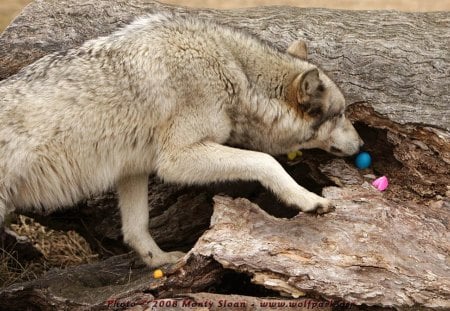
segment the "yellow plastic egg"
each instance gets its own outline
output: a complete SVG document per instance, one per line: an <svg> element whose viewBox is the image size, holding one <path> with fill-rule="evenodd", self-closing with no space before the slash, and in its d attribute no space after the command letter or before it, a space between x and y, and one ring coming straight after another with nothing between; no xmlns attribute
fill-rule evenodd
<svg viewBox="0 0 450 311"><path fill-rule="evenodd" d="M156 269L155 271L154 269L153 276L155 279L162 278L164 275L163 271L159 269Z"/></svg>
<svg viewBox="0 0 450 311"><path fill-rule="evenodd" d="M287 156L290 161L292 161L297 157L302 156L302 152L299 150L295 151L293 151L288 153Z"/></svg>

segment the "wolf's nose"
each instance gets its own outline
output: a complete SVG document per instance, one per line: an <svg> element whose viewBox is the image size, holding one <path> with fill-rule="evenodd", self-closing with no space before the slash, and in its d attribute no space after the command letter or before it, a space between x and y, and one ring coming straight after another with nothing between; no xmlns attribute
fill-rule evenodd
<svg viewBox="0 0 450 311"><path fill-rule="evenodd" d="M360 149L364 146L364 142L360 137L359 139L359 147Z"/></svg>
<svg viewBox="0 0 450 311"><path fill-rule="evenodd" d="M362 149L362 148L364 145L364 141L360 138L359 137L358 145L353 145L357 148L354 149L356 149L354 153L355 154L359 153Z"/></svg>

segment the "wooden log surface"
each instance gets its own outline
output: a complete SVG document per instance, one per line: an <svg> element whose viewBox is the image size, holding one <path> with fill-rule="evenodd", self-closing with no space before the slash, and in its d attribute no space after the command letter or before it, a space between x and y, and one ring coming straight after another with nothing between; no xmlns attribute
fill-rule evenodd
<svg viewBox="0 0 450 311"><path fill-rule="evenodd" d="M401 124L420 124L450 130L450 51L449 12L421 13L405 13L390 11L353 11L283 7L266 7L226 11L189 9L160 4L155 1L134 0L100 1L86 0L64 0L58 1L40 0L32 3L23 12L5 31L0 38L0 79L6 78L20 68L48 53L77 46L88 39L107 34L138 16L154 12L172 12L195 15L239 28L256 35L283 50L294 40L304 38L310 45L310 60L329 72L343 90L349 103L367 103L379 114Z"/></svg>
<svg viewBox="0 0 450 311"><path fill-rule="evenodd" d="M309 43L310 51L309 59L329 72L344 92L350 105L349 112L377 160L371 173L390 175L391 189L382 195L367 186L367 178L349 167L348 162L306 156L301 167L289 167L289 171L300 183L306 174L323 186L333 182L343 188L325 188L324 193L339 205L335 213L316 218L302 214L291 220L273 218L245 200L217 197L212 227L200 240L172 277L148 289L140 282L133 292L116 290L124 295L140 295L149 291L167 298L178 291L202 291L222 273L223 267L251 275L253 282L281 293L297 297L304 293L324 299L336 299L359 304L400 307L450 309L449 235L450 211L450 132L450 91L449 12L417 13L350 11L272 7L224 11L188 9L141 0L94 0L60 1L40 0L32 3L0 36L0 79L4 79L45 54L78 46L86 40L108 34L140 15L155 12L172 12L196 15L240 28L265 40L283 51L292 40L303 38ZM101 302L71 298L64 293L56 296L40 280L27 287L19 284L0 292L1 298L12 303L19 297L43 307L44 302L61 306L96 306ZM156 186L149 205L173 206L159 222L164 223L179 209L193 201L193 212L208 205L214 190L167 188ZM195 219L196 233L188 226L171 235L163 230L159 232L160 240L173 247L188 235L197 234L208 216L203 215L201 219ZM93 240L103 235L113 240L121 240L118 219L113 223L87 224L88 232L95 232ZM83 220L94 219L95 208L104 204L105 211L114 207L114 198L91 199L83 208L87 210ZM86 286L100 289L114 279L102 279L98 274L90 281L86 273L77 270ZM276 203L259 190L251 196L259 205L277 207ZM188 280L183 270L206 277ZM161 228L156 220L153 225L156 236Z"/></svg>
<svg viewBox="0 0 450 311"><path fill-rule="evenodd" d="M200 256L186 261L179 264L176 271L170 271L161 279L155 279L149 269L139 261L137 257L127 254L112 257L106 260L96 263L83 265L62 270L58 269L52 270L40 279L11 286L0 291L0 310L79 310L93 311L98 310L261 310L274 309L273 304L279 308L290 310L305 310L330 311L337 306L349 307L349 304L332 300L320 300L308 298L294 299L288 297L262 298L241 295L215 294L201 291L195 292L197 286L201 289L213 283L224 274L219 264L211 260ZM158 296L154 293L155 289L159 289ZM183 271L180 276L179 270Z"/></svg>
<svg viewBox="0 0 450 311"><path fill-rule="evenodd" d="M378 305L387 307L450 308L450 275L448 261L450 235L447 227L450 220L448 213L442 215L439 209L431 208L426 211L417 205L399 206L382 198L380 194L367 185L363 187L327 188L325 196L334 200L337 205L336 213L319 217L301 214L290 220L275 218L265 213L257 206L244 199L233 200L216 196L216 206L212 221L212 228L202 236L192 253L212 257L227 268L251 274L254 283L297 297L307 294L329 299L335 297L355 304Z"/></svg>

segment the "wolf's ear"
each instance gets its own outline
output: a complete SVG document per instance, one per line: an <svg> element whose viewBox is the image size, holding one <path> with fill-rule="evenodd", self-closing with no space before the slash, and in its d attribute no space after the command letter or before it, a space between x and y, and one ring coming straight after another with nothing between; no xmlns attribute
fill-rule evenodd
<svg viewBox="0 0 450 311"><path fill-rule="evenodd" d="M295 41L287 48L286 52L292 56L305 60L307 59L307 47L306 42L302 40L297 40L299 41Z"/></svg>
<svg viewBox="0 0 450 311"><path fill-rule="evenodd" d="M320 79L319 76L319 72L317 68L314 68L309 70L302 74L300 79L299 88L298 90L302 96L309 96L314 94L319 88L322 84Z"/></svg>

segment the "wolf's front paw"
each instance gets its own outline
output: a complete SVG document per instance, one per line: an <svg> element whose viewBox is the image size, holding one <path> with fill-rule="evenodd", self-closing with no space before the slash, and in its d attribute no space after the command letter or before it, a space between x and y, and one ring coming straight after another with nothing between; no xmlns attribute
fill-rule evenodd
<svg viewBox="0 0 450 311"><path fill-rule="evenodd" d="M300 210L304 212L322 214L334 211L335 208L333 204L330 200L324 198L313 193L307 193L307 194L298 198L298 203L294 204Z"/></svg>
<svg viewBox="0 0 450 311"><path fill-rule="evenodd" d="M321 202L318 202L314 210L317 214L323 214L331 212L335 210L335 207L331 201L327 199L324 199L322 198Z"/></svg>

